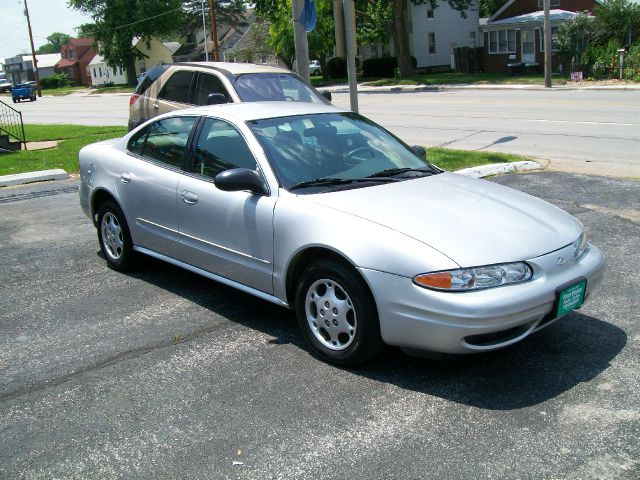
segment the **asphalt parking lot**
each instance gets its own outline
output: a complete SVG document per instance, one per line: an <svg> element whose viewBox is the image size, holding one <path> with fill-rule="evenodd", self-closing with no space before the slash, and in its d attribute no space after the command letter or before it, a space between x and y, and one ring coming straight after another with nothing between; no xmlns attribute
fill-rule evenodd
<svg viewBox="0 0 640 480"><path fill-rule="evenodd" d="M581 219L592 241L604 250L608 267L605 280L586 305L518 345L492 354L445 360L413 358L393 348L363 368L347 370L324 364L309 353L298 331L292 313L209 280L148 258L135 273L123 274L108 269L100 257L95 230L79 208L76 180L0 189L0 478L367 478L565 478L636 479L640 477L640 320L638 309L640 258L640 182L574 174L545 172L497 177L492 180L546 199Z"/></svg>

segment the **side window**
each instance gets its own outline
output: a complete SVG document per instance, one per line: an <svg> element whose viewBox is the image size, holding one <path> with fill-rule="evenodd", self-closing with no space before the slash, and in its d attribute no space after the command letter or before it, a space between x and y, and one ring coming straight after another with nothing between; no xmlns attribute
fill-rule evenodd
<svg viewBox="0 0 640 480"><path fill-rule="evenodd" d="M190 133L198 117L173 117L160 120L152 124L149 128L149 132L142 153L146 157L176 167L180 167L183 159Z"/></svg>
<svg viewBox="0 0 640 480"><path fill-rule="evenodd" d="M230 97L226 89L219 78L214 75L208 74L200 73L198 78L195 96L195 105L207 105L208 95L212 93L219 93L224 95L229 101Z"/></svg>
<svg viewBox="0 0 640 480"><path fill-rule="evenodd" d="M229 123L216 119L208 118L204 124L197 142L192 172L211 178L226 170L234 168L240 168L257 169L256 162L249 148L241 134Z"/></svg>
<svg viewBox="0 0 640 480"><path fill-rule="evenodd" d="M145 141L150 127L145 127L134 135L129 141L127 148L130 152L135 153L142 156Z"/></svg>
<svg viewBox="0 0 640 480"><path fill-rule="evenodd" d="M191 81L193 72L187 71L178 71L170 77L160 93L159 98L174 102L185 103L189 103L189 94Z"/></svg>

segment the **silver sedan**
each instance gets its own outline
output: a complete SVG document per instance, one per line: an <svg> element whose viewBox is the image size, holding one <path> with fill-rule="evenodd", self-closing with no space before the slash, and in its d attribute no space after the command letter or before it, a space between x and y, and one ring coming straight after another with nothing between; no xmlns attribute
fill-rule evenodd
<svg viewBox="0 0 640 480"><path fill-rule="evenodd" d="M80 205L97 227L99 244L110 268L121 270L133 267L138 254L150 255L295 311L300 328L310 345L323 358L342 365L357 365L379 353L386 343L411 352L427 350L450 353L474 353L512 345L582 305L602 277L604 262L600 249L588 243L583 227L574 217L541 200L496 184L444 172L426 160L422 147L410 147L378 125L361 116L331 106L276 102L232 104L183 110L155 118L124 137L87 146L80 153Z"/></svg>

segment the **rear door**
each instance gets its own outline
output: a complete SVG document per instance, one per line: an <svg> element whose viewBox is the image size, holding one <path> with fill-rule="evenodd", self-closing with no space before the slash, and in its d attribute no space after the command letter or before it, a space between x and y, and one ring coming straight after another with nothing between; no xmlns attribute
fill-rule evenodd
<svg viewBox="0 0 640 480"><path fill-rule="evenodd" d="M120 176L116 180L116 190L124 208L134 244L171 257L177 257L180 250L176 201L177 184L183 171L183 164L191 133L199 117L193 116L183 116L160 119L138 132L129 142L127 148L128 155L115 161Z"/></svg>
<svg viewBox="0 0 640 480"><path fill-rule="evenodd" d="M151 106L153 110L153 116L171 112L180 109L188 108L192 106L191 91L192 93L192 83L194 79L194 72L190 70L176 70L160 88L158 95L154 102Z"/></svg>

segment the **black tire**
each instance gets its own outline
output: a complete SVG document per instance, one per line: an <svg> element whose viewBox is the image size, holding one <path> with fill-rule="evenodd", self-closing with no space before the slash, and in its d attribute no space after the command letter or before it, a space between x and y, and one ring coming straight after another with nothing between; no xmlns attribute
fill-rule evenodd
<svg viewBox="0 0 640 480"><path fill-rule="evenodd" d="M107 262L108 266L116 270L121 271L129 270L135 265L136 255L133 249L133 244L125 217L118 205L109 200L104 202L100 207L98 211L98 238L101 250ZM111 235L111 239L118 239L111 241L104 234ZM113 243L121 243L121 245L116 247ZM104 220L107 225L102 225ZM109 230L110 225L113 229ZM103 227L105 230L103 234Z"/></svg>
<svg viewBox="0 0 640 480"><path fill-rule="evenodd" d="M313 76L320 76L321 74L320 70L316 69L315 71L314 69Z"/></svg>
<svg viewBox="0 0 640 480"><path fill-rule="evenodd" d="M12 100L14 104L19 102L18 101L18 100L14 98Z"/></svg>
<svg viewBox="0 0 640 480"><path fill-rule="evenodd" d="M295 300L295 310L299 327L307 341L322 358L332 363L344 366L355 366L363 363L377 355L385 348L380 333L380 328L377 309L372 294L364 281L353 267L345 263L327 259L323 259L315 262L304 271L300 279ZM333 341L335 347L329 348L325 343L330 343L333 338L326 332L332 327L326 318L322 317L328 328L318 322L315 327L318 332L314 332L314 328L311 324L312 320L307 320L307 307L312 316L315 307L315 320L321 320L320 314L329 316L330 312L320 312L315 305L307 305L307 296L317 291L312 287L325 280L333 281L336 285L335 293L342 289L346 301L350 301L350 307L345 308L352 310L352 318L355 324L353 337L344 342L345 348ZM319 339L316 334L324 338L324 343ZM345 339L348 335L341 333ZM339 351L335 348L344 348ZM312 304L314 300L308 300ZM336 323L336 329L340 328Z"/></svg>
<svg viewBox="0 0 640 480"><path fill-rule="evenodd" d="M35 95L34 94L33 101L37 101L37 96Z"/></svg>

